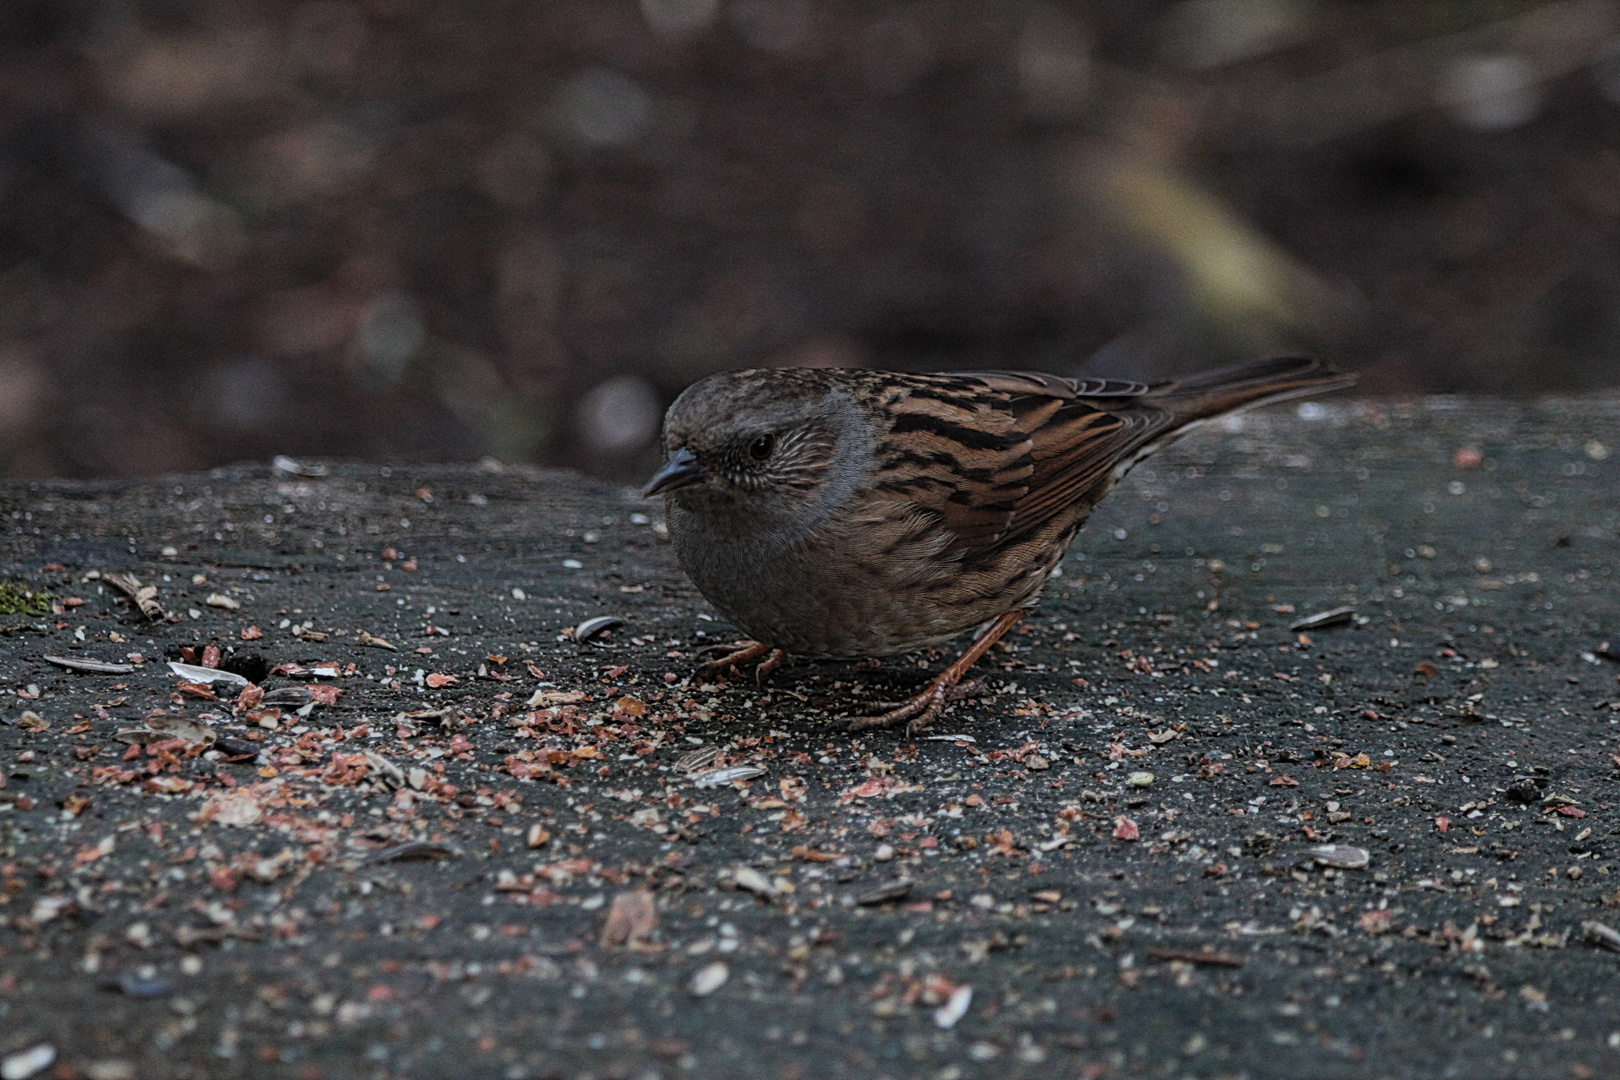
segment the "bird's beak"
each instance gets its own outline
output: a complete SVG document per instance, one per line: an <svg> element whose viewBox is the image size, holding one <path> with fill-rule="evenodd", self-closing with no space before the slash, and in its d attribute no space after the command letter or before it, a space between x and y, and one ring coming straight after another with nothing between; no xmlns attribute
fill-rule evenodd
<svg viewBox="0 0 1620 1080"><path fill-rule="evenodd" d="M688 486L700 482L706 472L695 456L684 446L671 453L666 462L650 480L643 490L643 496L647 497Z"/></svg>

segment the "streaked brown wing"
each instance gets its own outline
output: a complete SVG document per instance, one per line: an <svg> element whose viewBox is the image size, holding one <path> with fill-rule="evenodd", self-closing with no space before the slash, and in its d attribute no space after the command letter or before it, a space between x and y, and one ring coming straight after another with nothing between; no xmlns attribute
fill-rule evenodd
<svg viewBox="0 0 1620 1080"><path fill-rule="evenodd" d="M1143 384L1112 380L1072 380L1037 372L995 372L897 377L892 384L890 439L878 489L902 496L919 509L934 513L951 535L949 549L991 547L1023 535L1062 511L1107 474L1118 460L1170 418L1163 410L1135 404L1150 388Z"/></svg>

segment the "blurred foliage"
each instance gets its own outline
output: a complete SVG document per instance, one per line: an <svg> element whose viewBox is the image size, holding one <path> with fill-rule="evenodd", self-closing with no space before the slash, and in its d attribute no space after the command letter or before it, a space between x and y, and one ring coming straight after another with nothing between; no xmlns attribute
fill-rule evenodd
<svg viewBox="0 0 1620 1080"><path fill-rule="evenodd" d="M1278 350L1311 349L1363 370L1370 393L1569 391L1619 382L1620 0L1086 0L989 4L959 0L6 0L0 21L0 474L153 474L275 454L546 460L626 478L648 467L661 408L688 382L712 370L751 364L853 364L918 368L1021 366L1153 377Z"/></svg>

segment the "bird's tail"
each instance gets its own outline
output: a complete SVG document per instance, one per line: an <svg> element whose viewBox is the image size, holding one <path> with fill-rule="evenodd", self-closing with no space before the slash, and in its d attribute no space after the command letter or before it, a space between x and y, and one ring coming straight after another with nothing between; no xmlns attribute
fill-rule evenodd
<svg viewBox="0 0 1620 1080"><path fill-rule="evenodd" d="M1154 403L1171 409L1176 418L1172 428L1179 429L1220 416L1281 401L1342 389L1354 385L1356 378L1314 358L1288 357L1271 359L1197 374L1155 386L1148 396Z"/></svg>
<svg viewBox="0 0 1620 1080"><path fill-rule="evenodd" d="M1354 385L1355 378L1313 358L1277 358L1205 372L1153 386L1137 400L1159 409L1159 422L1141 434L1139 441L1122 452L1112 472L1110 483L1117 483L1138 463L1216 418L1280 401L1332 391Z"/></svg>

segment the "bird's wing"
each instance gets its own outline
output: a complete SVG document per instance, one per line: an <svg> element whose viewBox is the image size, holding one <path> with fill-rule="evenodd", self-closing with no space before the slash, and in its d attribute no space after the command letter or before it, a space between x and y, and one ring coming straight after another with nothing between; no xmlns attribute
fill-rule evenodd
<svg viewBox="0 0 1620 1080"><path fill-rule="evenodd" d="M1037 373L989 372L898 377L892 384L886 413L891 419L876 489L907 500L918 511L933 515L950 534L950 549L992 547L1030 531L1065 509L1111 471L1116 463L1169 420L1169 412L1139 404L1150 386L1114 380L1074 380Z"/></svg>

